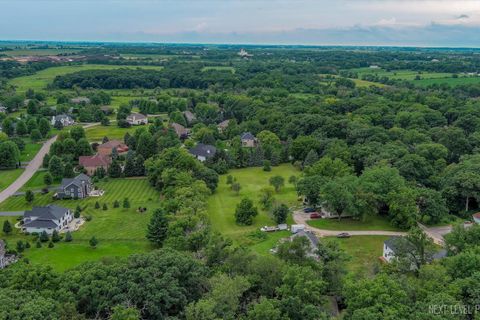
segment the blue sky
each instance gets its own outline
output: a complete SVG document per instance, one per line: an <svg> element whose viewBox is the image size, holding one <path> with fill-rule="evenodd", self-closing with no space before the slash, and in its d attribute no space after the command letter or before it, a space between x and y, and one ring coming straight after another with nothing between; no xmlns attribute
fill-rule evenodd
<svg viewBox="0 0 480 320"><path fill-rule="evenodd" d="M474 0L329 0L176 0L47 0L0 0L0 39L48 40L126 41L229 43L303 44L332 45L404 45L427 46L480 46L480 0Z"/></svg>

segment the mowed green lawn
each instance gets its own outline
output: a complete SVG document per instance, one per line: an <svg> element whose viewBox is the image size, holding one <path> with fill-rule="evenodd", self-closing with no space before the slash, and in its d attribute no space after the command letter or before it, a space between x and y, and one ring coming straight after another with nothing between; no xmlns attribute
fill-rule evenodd
<svg viewBox="0 0 480 320"><path fill-rule="evenodd" d="M20 157L20 161L24 162L32 160L38 152L41 149L42 145L41 143L26 143L25 146L24 150L21 151Z"/></svg>
<svg viewBox="0 0 480 320"><path fill-rule="evenodd" d="M353 236L350 238L340 239L333 237L324 238L320 241L332 241L337 242L350 258L350 259L346 264L347 270L356 273L360 273L366 275L372 275L376 265L380 263L379 257L383 255L383 242L389 238L388 236Z"/></svg>
<svg viewBox="0 0 480 320"><path fill-rule="evenodd" d="M16 87L17 92L21 93L30 88L39 91L46 89L47 84L52 83L56 76L86 70L106 70L124 68L137 68L161 70L164 67L158 66L128 66L92 64L84 64L80 65L76 65L53 67L42 70L32 75L15 78L9 81L10 84Z"/></svg>
<svg viewBox="0 0 480 320"><path fill-rule="evenodd" d="M33 206L43 206L51 203L73 209L78 205L85 208L81 215L90 215L93 219L87 222L77 231L73 233L74 241L70 243L60 242L55 244L55 248L47 248L46 244L40 249L30 248L23 254L33 263L48 264L58 270L64 270L85 261L96 260L107 256L124 256L149 250L150 246L145 237L146 229L152 213L160 205L160 194L151 187L146 179L112 179L106 182L98 182L98 187L106 191L103 197L92 197L81 200L52 200L53 193L42 195L36 194L33 204L27 204L23 196L9 198L0 205L0 211L17 211L29 209ZM19 239L29 239L33 245L32 237L21 234L16 229L13 235L7 236L1 235L13 248ZM88 241L94 236L100 241L97 249L90 248ZM121 204L125 196L129 198L131 207L127 209L122 208ZM95 209L94 205L97 200L102 207L105 202L109 210ZM6 219L16 223L16 217L0 217L0 225ZM136 211L139 206L148 208L146 213L140 213ZM120 203L120 208L113 208L113 203L117 199Z"/></svg>
<svg viewBox="0 0 480 320"><path fill-rule="evenodd" d="M110 140L115 139L123 141L124 136L127 132L132 134L138 126L134 126L127 128L122 128L118 127L115 123L112 123L108 126L104 126L100 125L92 127L85 129L86 137L90 142L98 142L102 141L103 137L107 136Z"/></svg>
<svg viewBox="0 0 480 320"><path fill-rule="evenodd" d="M279 175L285 178L285 185L279 193L275 194L275 199L279 202L287 204L290 207L299 204L297 200L297 195L294 186L288 183L288 178L293 175L300 175L299 171L291 165L286 164L276 167L272 167L272 172L265 172L260 168L249 168L232 170L226 175L220 176L219 183L217 190L209 199L208 204L208 212L210 220L214 229L231 238L237 245L255 245L259 242L249 236L253 232L266 225L274 225L274 222L268 213L262 210L259 203L260 190L265 187L269 186L269 178L276 175ZM234 214L236 206L245 196L255 202L260 214L256 218L255 216L253 225L249 226L236 225ZM241 186L241 190L238 196L231 190L229 185L226 184L228 174L233 176L237 179ZM268 238L261 242L270 241L273 246L277 237L275 233L267 234ZM269 249L260 246L254 248L263 253ZM289 225L293 221L289 216Z"/></svg>
<svg viewBox="0 0 480 320"><path fill-rule="evenodd" d="M348 218L343 218L339 221L338 219L316 219L307 221L308 225L321 229L329 230L348 231L361 230L370 231L374 230L393 231L399 231L401 230L391 225L387 218L377 215L368 217L363 221L356 220Z"/></svg>
<svg viewBox="0 0 480 320"><path fill-rule="evenodd" d="M0 170L0 191L4 190L6 188L21 175L24 170L22 169L12 169L8 170Z"/></svg>
<svg viewBox="0 0 480 320"><path fill-rule="evenodd" d="M35 172L33 176L29 179L25 185L20 188L20 191L33 190L40 190L46 186L44 182L44 177L48 171L44 170L45 171L39 171ZM52 186L59 185L59 182L57 182L51 185Z"/></svg>

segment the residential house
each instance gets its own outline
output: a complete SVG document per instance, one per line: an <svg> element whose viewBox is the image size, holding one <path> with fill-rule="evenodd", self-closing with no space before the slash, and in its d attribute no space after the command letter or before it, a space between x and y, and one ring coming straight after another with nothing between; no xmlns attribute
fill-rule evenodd
<svg viewBox="0 0 480 320"><path fill-rule="evenodd" d="M184 117L188 125L189 125L193 124L196 120L196 116L190 111L189 112L188 110L183 112Z"/></svg>
<svg viewBox="0 0 480 320"><path fill-rule="evenodd" d="M7 109L1 102L0 105L0 113L7 113Z"/></svg>
<svg viewBox="0 0 480 320"><path fill-rule="evenodd" d="M90 99L86 97L78 97L70 99L70 102L74 104L88 104L90 103Z"/></svg>
<svg viewBox="0 0 480 320"><path fill-rule="evenodd" d="M290 241L294 241L292 240L299 237L306 237L309 243L309 249L307 253L308 256L316 258L318 257L317 253L319 242L318 238L317 238L313 232L304 230L301 230L294 234L290 237Z"/></svg>
<svg viewBox="0 0 480 320"><path fill-rule="evenodd" d="M114 111L113 107L112 107L108 105L105 105L100 107L101 111L106 115L110 115L114 113Z"/></svg>
<svg viewBox="0 0 480 320"><path fill-rule="evenodd" d="M480 212L478 213L476 213L472 215L473 219L476 224L480 224Z"/></svg>
<svg viewBox="0 0 480 320"><path fill-rule="evenodd" d="M118 140L111 140L107 142L102 144L97 147L97 153L100 155L106 156L110 156L112 153L114 148L118 154L122 154L128 152L129 148L126 144Z"/></svg>
<svg viewBox="0 0 480 320"><path fill-rule="evenodd" d="M33 207L33 209L24 212L22 230L29 233L40 233L45 232L49 234L52 234L54 230L60 232L69 226L68 225L73 219L73 212L69 209L54 205L48 205L44 207Z"/></svg>
<svg viewBox="0 0 480 320"><path fill-rule="evenodd" d="M216 147L212 145L202 144L203 143L198 143L195 147L189 150L190 154L191 154L197 159L202 162L206 161L208 159L213 157L216 153Z"/></svg>
<svg viewBox="0 0 480 320"><path fill-rule="evenodd" d="M87 175L91 175L90 176L94 175L97 169L102 168L106 171L107 171L111 163L111 158L107 156L100 154L95 154L97 155L89 156L80 156L79 159L79 165L84 167L87 173Z"/></svg>
<svg viewBox="0 0 480 320"><path fill-rule="evenodd" d="M244 147L255 147L257 141L255 137L252 133L248 132L246 132L241 135L241 140L243 148Z"/></svg>
<svg viewBox="0 0 480 320"><path fill-rule="evenodd" d="M174 130L177 135L180 139L185 139L187 138L189 134L189 130L183 126L177 123L171 123L170 125Z"/></svg>
<svg viewBox="0 0 480 320"><path fill-rule="evenodd" d="M0 239L0 269L3 269L6 265L6 248L5 243L4 241Z"/></svg>
<svg viewBox="0 0 480 320"><path fill-rule="evenodd" d="M58 122L60 122L62 125L64 127L72 125L75 123L73 119L68 115L64 114L60 114L60 115L53 116L51 120L51 125L54 126Z"/></svg>
<svg viewBox="0 0 480 320"><path fill-rule="evenodd" d="M58 188L58 190L54 197L60 199L66 199L70 198L81 199L88 197L91 191L93 191L93 185L91 179L86 175L82 173L73 179L63 178L61 184Z"/></svg>
<svg viewBox="0 0 480 320"><path fill-rule="evenodd" d="M397 253L401 246L406 245L401 241L406 241L406 239L402 237L398 236L394 236L384 241L383 250L383 254L381 258L384 261L390 263L397 258ZM434 260L441 259L446 257L447 251L443 249L434 254L432 258ZM414 268L412 265L412 269Z"/></svg>
<svg viewBox="0 0 480 320"><path fill-rule="evenodd" d="M228 119L226 120L225 120L221 122L217 125L217 127L220 132L224 132L227 128L229 124L230 120Z"/></svg>
<svg viewBox="0 0 480 320"><path fill-rule="evenodd" d="M126 121L131 125L144 125L148 123L148 118L147 116L140 113L131 113L131 114L127 116Z"/></svg>

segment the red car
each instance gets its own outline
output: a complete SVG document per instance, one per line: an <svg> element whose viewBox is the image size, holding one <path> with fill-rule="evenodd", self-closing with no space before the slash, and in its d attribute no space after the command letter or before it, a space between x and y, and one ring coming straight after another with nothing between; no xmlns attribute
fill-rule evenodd
<svg viewBox="0 0 480 320"><path fill-rule="evenodd" d="M316 219L321 218L321 214L317 212L314 212L310 214L310 219Z"/></svg>

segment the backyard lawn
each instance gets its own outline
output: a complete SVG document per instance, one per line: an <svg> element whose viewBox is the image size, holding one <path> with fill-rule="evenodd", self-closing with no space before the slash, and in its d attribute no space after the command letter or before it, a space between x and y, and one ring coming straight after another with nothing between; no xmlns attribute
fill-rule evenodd
<svg viewBox="0 0 480 320"><path fill-rule="evenodd" d="M21 234L17 230L11 235L3 237L13 248L19 239L29 239L33 247L23 253L32 263L48 264L58 270L64 270L85 261L94 260L107 256L125 256L133 253L144 252L150 248L149 244L145 237L146 229L153 210L159 206L159 193L151 187L146 179L110 179L109 181L96 183L99 188L105 190L104 196L96 198L92 197L81 200L52 200L53 192L46 195L37 194L33 203L28 205L23 196L9 198L0 205L0 211L19 211L29 209L33 206L43 206L51 203L73 209L79 204L84 210L81 215L93 217L91 221L87 221L78 231L72 233L74 241L70 243L60 242L55 244L55 248L48 248L46 243L41 249L34 248L32 237ZM97 249L90 248L88 241L94 236L100 241ZM94 205L97 200L102 207L105 202L109 206L107 210L95 209ZM122 202L125 197L129 198L131 205L129 209L122 208ZM0 217L0 225L7 219L16 223L16 217ZM135 210L140 206L148 208L146 213L139 213ZM117 199L120 203L120 208L113 208L113 203Z"/></svg>
<svg viewBox="0 0 480 320"><path fill-rule="evenodd" d="M8 170L0 170L0 191L4 190L6 188L21 175L24 170L22 169L12 169Z"/></svg>
<svg viewBox="0 0 480 320"><path fill-rule="evenodd" d="M133 133L137 127L122 128L118 127L114 122L108 126L103 126L101 125L95 126L85 129L86 137L90 142L98 142L102 141L103 137L107 136L110 140L115 139L123 141L124 135L128 132Z"/></svg>
<svg viewBox="0 0 480 320"><path fill-rule="evenodd" d="M26 162L32 160L38 152L41 149L42 145L41 143L26 143L25 146L24 150L21 151L20 157L20 161L22 162Z"/></svg>
<svg viewBox="0 0 480 320"><path fill-rule="evenodd" d="M377 230L392 231L399 231L401 230L391 225L387 218L376 215L367 218L363 221L355 220L348 218L344 218L339 221L338 219L316 219L307 221L308 225L321 229L329 230L348 231L360 230L371 231Z"/></svg>
<svg viewBox="0 0 480 320"><path fill-rule="evenodd" d="M350 238L340 239L333 237L323 238L323 241L333 241L338 242L339 246L346 252L350 259L346 264L347 266L347 270L356 273L361 273L367 275L372 275L376 264L380 263L378 258L383 255L383 242L389 238L388 236L353 236Z"/></svg>
<svg viewBox="0 0 480 320"><path fill-rule="evenodd" d="M39 171L35 172L33 176L29 179L25 185L21 187L19 191L34 190L40 190L46 186L44 182L44 178L45 174L49 171L45 170L43 171ZM57 185L60 183L55 183L51 186Z"/></svg>
<svg viewBox="0 0 480 320"><path fill-rule="evenodd" d="M220 176L219 183L217 190L210 198L208 202L208 212L213 228L229 237L238 245L250 245L259 244L255 248L262 252L268 251L271 247L265 249L258 243L268 241L274 244L279 233L275 233L267 234L267 239L262 241L249 236L261 227L267 225L274 225L273 221L267 212L261 210L259 202L259 193L262 188L269 186L269 178L276 175L279 175L285 178L285 185L275 197L278 202L284 203L291 207L298 204L297 199L297 195L293 185L288 183L288 178L293 175L298 175L299 171L291 165L284 165L273 167L271 172L265 172L260 168L249 168L232 170L226 175ZM253 225L249 226L241 226L236 224L234 214L236 206L245 196L253 200L259 211L259 215L255 217ZM240 192L238 196L232 191L226 181L228 174L233 176L237 179L241 186ZM293 221L289 216L289 225Z"/></svg>

